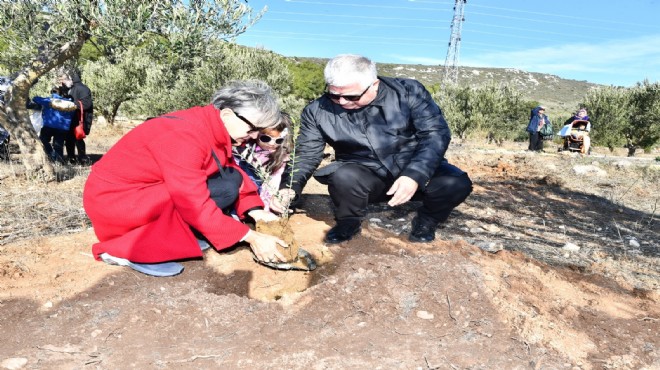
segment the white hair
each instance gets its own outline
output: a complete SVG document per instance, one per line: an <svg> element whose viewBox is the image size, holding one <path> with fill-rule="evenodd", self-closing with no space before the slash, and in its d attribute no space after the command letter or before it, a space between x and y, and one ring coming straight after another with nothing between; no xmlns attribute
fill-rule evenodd
<svg viewBox="0 0 660 370"><path fill-rule="evenodd" d="M375 63L363 56L352 54L341 54L331 59L327 64L324 70L324 76L326 84L333 86L340 87L346 86L358 83L361 87L365 88L377 80L377 71Z"/></svg>
<svg viewBox="0 0 660 370"><path fill-rule="evenodd" d="M257 80L246 80L244 81L231 81L214 93L211 102L218 110L229 108L238 113L252 112L260 117L252 124L259 128L264 128L276 125L280 122L281 118L279 107L274 91L265 82Z"/></svg>

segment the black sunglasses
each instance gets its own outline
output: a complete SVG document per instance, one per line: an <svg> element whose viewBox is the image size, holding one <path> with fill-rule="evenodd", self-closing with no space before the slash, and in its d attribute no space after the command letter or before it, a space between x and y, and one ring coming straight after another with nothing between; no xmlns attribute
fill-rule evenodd
<svg viewBox="0 0 660 370"><path fill-rule="evenodd" d="M272 139L273 141L274 139L275 144L279 145L283 143L284 142L284 138L282 137L275 138L266 134L262 134L259 136L259 140L264 143L270 143Z"/></svg>
<svg viewBox="0 0 660 370"><path fill-rule="evenodd" d="M249 129L248 133L249 132L259 131L261 129L257 127L247 119L243 116L236 112L232 110L236 117L238 118L248 125L250 129Z"/></svg>
<svg viewBox="0 0 660 370"><path fill-rule="evenodd" d="M340 98L342 98L348 101L355 102L361 99L364 94L368 91L371 86L373 86L372 82L361 94L357 95L344 95L331 93L328 91L324 92L328 97L329 98L333 100L340 100Z"/></svg>

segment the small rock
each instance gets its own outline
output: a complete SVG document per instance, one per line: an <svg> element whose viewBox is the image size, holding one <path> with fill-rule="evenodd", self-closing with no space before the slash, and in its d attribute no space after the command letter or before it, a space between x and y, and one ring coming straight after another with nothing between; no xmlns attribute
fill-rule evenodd
<svg viewBox="0 0 660 370"><path fill-rule="evenodd" d="M492 253L496 253L504 249L502 244L497 243L495 242L481 241L476 243L476 246L485 251L488 252Z"/></svg>
<svg viewBox="0 0 660 370"><path fill-rule="evenodd" d="M51 308L53 307L53 303L51 301L47 301L44 305L45 308Z"/></svg>
<svg viewBox="0 0 660 370"><path fill-rule="evenodd" d="M615 163L614 162L614 166L619 169L630 167L632 164L631 162L627 161L619 161Z"/></svg>
<svg viewBox="0 0 660 370"><path fill-rule="evenodd" d="M567 228L563 225L560 225L558 228L563 230L563 229Z"/></svg>
<svg viewBox="0 0 660 370"><path fill-rule="evenodd" d="M607 176L607 172L604 170L596 166L592 165L578 165L573 167L573 172L578 175L592 175L601 176L599 177Z"/></svg>
<svg viewBox="0 0 660 370"><path fill-rule="evenodd" d="M638 248L640 247L640 243L635 238L631 238L629 241L629 244L631 247Z"/></svg>
<svg viewBox="0 0 660 370"><path fill-rule="evenodd" d="M23 358L17 357L19 358L10 358L3 360L0 364L0 366L4 369L8 369L12 370L15 369L19 369L25 366L28 362L27 358Z"/></svg>
<svg viewBox="0 0 660 370"><path fill-rule="evenodd" d="M477 228L471 228L468 230L472 233L483 233L485 230L479 227L475 227Z"/></svg>
<svg viewBox="0 0 660 370"><path fill-rule="evenodd" d="M496 233L500 232L500 228L497 226L493 224L485 224L480 227L491 233Z"/></svg>
<svg viewBox="0 0 660 370"><path fill-rule="evenodd" d="M377 218L371 218L370 217L369 222L376 223L381 223L382 221L381 219Z"/></svg>
<svg viewBox="0 0 660 370"><path fill-rule="evenodd" d="M426 320L431 320L435 317L434 316L433 314L426 311L417 311L416 316L421 319Z"/></svg>
<svg viewBox="0 0 660 370"><path fill-rule="evenodd" d="M571 252L576 252L580 250L580 248L578 245L568 242L563 246L563 250Z"/></svg>

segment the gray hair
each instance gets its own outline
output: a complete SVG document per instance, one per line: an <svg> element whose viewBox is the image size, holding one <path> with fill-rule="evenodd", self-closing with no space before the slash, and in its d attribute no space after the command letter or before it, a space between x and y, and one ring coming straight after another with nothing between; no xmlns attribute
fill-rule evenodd
<svg viewBox="0 0 660 370"><path fill-rule="evenodd" d="M366 87L376 81L377 77L377 71L375 63L363 56L352 54L342 54L335 57L328 62L324 70L324 75L326 84L334 86L341 87L359 83L361 87Z"/></svg>
<svg viewBox="0 0 660 370"><path fill-rule="evenodd" d="M264 82L259 80L244 80L240 81L231 81L215 92L210 103L220 110L228 108L240 114L260 117L256 121L252 122L257 128L268 128L279 124L281 119L281 115L278 103L274 93L270 86Z"/></svg>

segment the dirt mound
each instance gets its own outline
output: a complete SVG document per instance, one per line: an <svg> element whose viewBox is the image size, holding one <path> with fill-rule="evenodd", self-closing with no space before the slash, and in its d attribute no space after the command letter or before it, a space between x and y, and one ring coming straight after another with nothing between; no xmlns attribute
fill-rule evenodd
<svg viewBox="0 0 660 370"><path fill-rule="evenodd" d="M465 243L438 240L431 244L414 244L383 229L367 227L363 235L346 244L329 248L320 242L328 225L303 215L293 215L291 225L321 264L315 272L280 272L254 263L246 247L225 252L207 251L204 260L186 261L184 274L171 278L151 278L128 269L95 262L89 253L89 241L95 239L91 230L72 236L9 245L2 248L1 266L15 266L21 273L3 274L0 328L4 334L0 354L2 359L27 359L26 368L67 368L94 365L104 368L333 368L484 368L635 368L658 365L658 295L653 292L641 293L598 275L585 275L566 269L551 268L515 252L488 253Z"/></svg>

